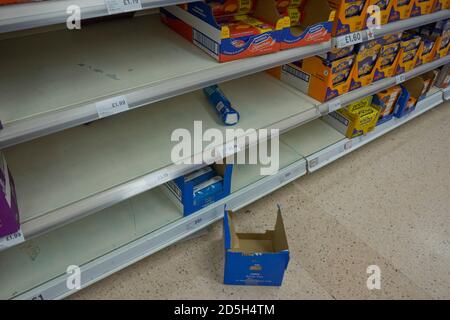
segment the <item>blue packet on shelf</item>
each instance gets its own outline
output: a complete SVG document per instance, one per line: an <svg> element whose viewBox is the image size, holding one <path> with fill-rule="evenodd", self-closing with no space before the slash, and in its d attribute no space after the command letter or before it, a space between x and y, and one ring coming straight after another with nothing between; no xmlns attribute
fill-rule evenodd
<svg viewBox="0 0 450 320"><path fill-rule="evenodd" d="M217 85L212 85L214 86L207 87L202 90L208 99L209 103L214 107L222 121L225 125L230 126L235 125L239 122L240 116L238 112L232 107L231 103Z"/></svg>
<svg viewBox="0 0 450 320"><path fill-rule="evenodd" d="M207 181L194 186L193 195L193 202L195 206L201 203L205 203L209 202L208 198L215 194L222 192L223 188L223 178L220 176L216 176L211 179Z"/></svg>

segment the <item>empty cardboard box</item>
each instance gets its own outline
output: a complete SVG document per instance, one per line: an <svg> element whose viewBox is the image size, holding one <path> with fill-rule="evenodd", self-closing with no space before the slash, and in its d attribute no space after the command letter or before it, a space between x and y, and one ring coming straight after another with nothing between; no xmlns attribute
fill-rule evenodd
<svg viewBox="0 0 450 320"><path fill-rule="evenodd" d="M224 222L225 256L224 283L230 285L277 286L281 286L286 268L287 268L289 260L289 250L283 221L280 208L278 214L275 229L258 234L252 233L236 233L233 221L233 213L229 211L225 212Z"/></svg>

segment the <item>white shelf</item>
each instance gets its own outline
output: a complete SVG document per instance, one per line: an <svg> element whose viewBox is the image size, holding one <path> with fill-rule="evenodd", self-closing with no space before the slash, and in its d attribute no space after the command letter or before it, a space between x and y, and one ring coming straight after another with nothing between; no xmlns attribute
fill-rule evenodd
<svg viewBox="0 0 450 320"><path fill-rule="evenodd" d="M370 39L369 38L367 30L357 32L337 37L332 40L332 45L335 47L345 47L351 45L338 45L341 43L345 43L344 39L347 37L353 39L356 33L360 35L360 42L364 42L369 40L379 38L386 35L395 33L407 30L435 22L443 20L450 18L450 10L442 10L431 14L423 15L395 22L382 25L380 29L373 29L371 32L372 34Z"/></svg>
<svg viewBox="0 0 450 320"><path fill-rule="evenodd" d="M419 102L415 110L406 116L401 118L394 118L376 127L375 130L364 136L357 137L352 139L344 138L324 148L322 144L318 144L314 152L305 155L308 165L308 171L313 172L355 150L389 132L407 122L417 117L427 111L435 107L443 102L443 93L440 89L433 88L425 99ZM309 134L303 132L303 136L307 137ZM331 125L329 129L334 130ZM297 139L301 139L299 136Z"/></svg>
<svg viewBox="0 0 450 320"><path fill-rule="evenodd" d="M171 164L169 157L171 149L169 138L175 128L191 129L194 120L203 120L204 127L218 127L224 130L200 91L156 103L150 108L143 108L94 122L88 126L81 126L6 149L7 158L16 181L23 230L26 239L43 233L118 203L202 166L188 165L179 166ZM263 73L222 84L226 93L238 107L243 119L239 125L243 128L276 128L284 132L315 119L328 112L328 103L322 104ZM346 94L337 99L344 105L397 84L395 78L389 78ZM435 68L450 61L450 55L442 59L421 66L405 74L405 80ZM246 146L239 146L241 150Z"/></svg>
<svg viewBox="0 0 450 320"><path fill-rule="evenodd" d="M104 0L53 0L47 1L4 6L0 6L0 33L8 32L27 29L45 26L62 23L66 23L68 16L66 12L67 8L71 5L77 5L81 10L81 18L86 19L110 15L109 14ZM141 0L142 10L189 2L194 0Z"/></svg>
<svg viewBox="0 0 450 320"><path fill-rule="evenodd" d="M0 269L0 299L60 299L72 293L66 286L67 275L66 268L70 265L77 265L81 267L81 286L85 287L141 259L198 231L223 217L225 205L235 211L292 181L306 173L306 162L302 157L293 155L289 149L283 147L281 156L291 158L293 162L279 171L276 175L264 177L252 176L258 166L236 166L237 173L242 177L248 177L248 181L241 179L243 187L228 197L192 215L182 218L176 207L163 194L159 189L152 190L74 223L36 238L23 244L0 253L1 264Z"/></svg>
<svg viewBox="0 0 450 320"><path fill-rule="evenodd" d="M293 49L267 55L220 64L163 24L158 15L148 15L129 19L122 19L85 26L82 30L71 32L60 30L24 37L2 40L2 58L0 62L0 81L2 85L0 119L4 126L0 133L0 149L9 146L98 119L96 103L112 97L124 95L131 109L139 107L218 83L238 78L330 50L330 42L317 45Z"/></svg>
<svg viewBox="0 0 450 320"><path fill-rule="evenodd" d="M173 165L170 158L172 148L175 144L169 140L174 129L183 128L193 132L194 120L202 120L204 130L208 128L217 128L224 132L226 127L220 124L218 118L201 91L198 91L156 103L150 108L143 108L128 112L116 117L110 117L86 126L80 126L3 150L15 180L21 218L22 229L26 239L51 230L144 192L202 166L200 165ZM261 73L225 83L221 87L242 115L238 128L248 129L273 128L284 130L320 116L314 101L265 73Z"/></svg>

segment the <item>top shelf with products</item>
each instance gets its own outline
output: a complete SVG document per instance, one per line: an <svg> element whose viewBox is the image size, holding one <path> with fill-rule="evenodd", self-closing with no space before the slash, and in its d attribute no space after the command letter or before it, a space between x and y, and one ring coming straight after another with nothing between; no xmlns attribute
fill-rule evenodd
<svg viewBox="0 0 450 320"><path fill-rule="evenodd" d="M129 1L131 5L125 4L124 0L50 0L48 1L36 1L27 3L13 4L4 6L0 6L0 33L22 30L52 25L66 22L72 11L68 9L71 6L79 6L82 19L87 19L105 16L112 14L142 10L150 9L183 3L192 2L188 0L141 0Z"/></svg>

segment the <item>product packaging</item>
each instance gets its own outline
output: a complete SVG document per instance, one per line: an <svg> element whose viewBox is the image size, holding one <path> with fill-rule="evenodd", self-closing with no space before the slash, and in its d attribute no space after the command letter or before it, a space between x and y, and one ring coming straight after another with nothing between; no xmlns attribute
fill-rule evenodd
<svg viewBox="0 0 450 320"><path fill-rule="evenodd" d="M394 1L391 11L389 19L389 22L394 22L400 20L404 20L409 18L411 14L412 7L414 3L414 0L396 0L398 1Z"/></svg>
<svg viewBox="0 0 450 320"><path fill-rule="evenodd" d="M333 112L323 117L323 120L350 139L362 135L364 135L372 131L376 127L380 112L380 108L371 104L372 100L372 95L357 102Z"/></svg>
<svg viewBox="0 0 450 320"><path fill-rule="evenodd" d="M372 105L380 109L380 115L376 125L379 125L391 119L392 119L395 106L400 95L402 91L401 86L395 86L388 89L382 91L374 95L372 101Z"/></svg>
<svg viewBox="0 0 450 320"><path fill-rule="evenodd" d="M213 106L221 120L225 125L230 126L235 125L239 122L240 116L238 112L233 108L231 103L217 85L204 88L203 90L209 102Z"/></svg>
<svg viewBox="0 0 450 320"><path fill-rule="evenodd" d="M0 238L7 236L16 232L20 229L19 211L17 202L17 198L13 178L9 170L4 154L0 151Z"/></svg>
<svg viewBox="0 0 450 320"><path fill-rule="evenodd" d="M354 53L346 57L332 61L317 56L311 57L270 70L269 73L284 82L289 84L297 89L319 101L324 102L348 92L350 87L351 73L355 58Z"/></svg>
<svg viewBox="0 0 450 320"><path fill-rule="evenodd" d="M336 10L336 14L332 32L333 36L339 36L358 31L366 29L366 24L367 10L370 4L370 0L329 0L330 5L332 9Z"/></svg>
<svg viewBox="0 0 450 320"><path fill-rule="evenodd" d="M232 164L215 164L184 176L182 176L165 184L162 189L177 206L182 211L185 217L229 195L231 190Z"/></svg>

